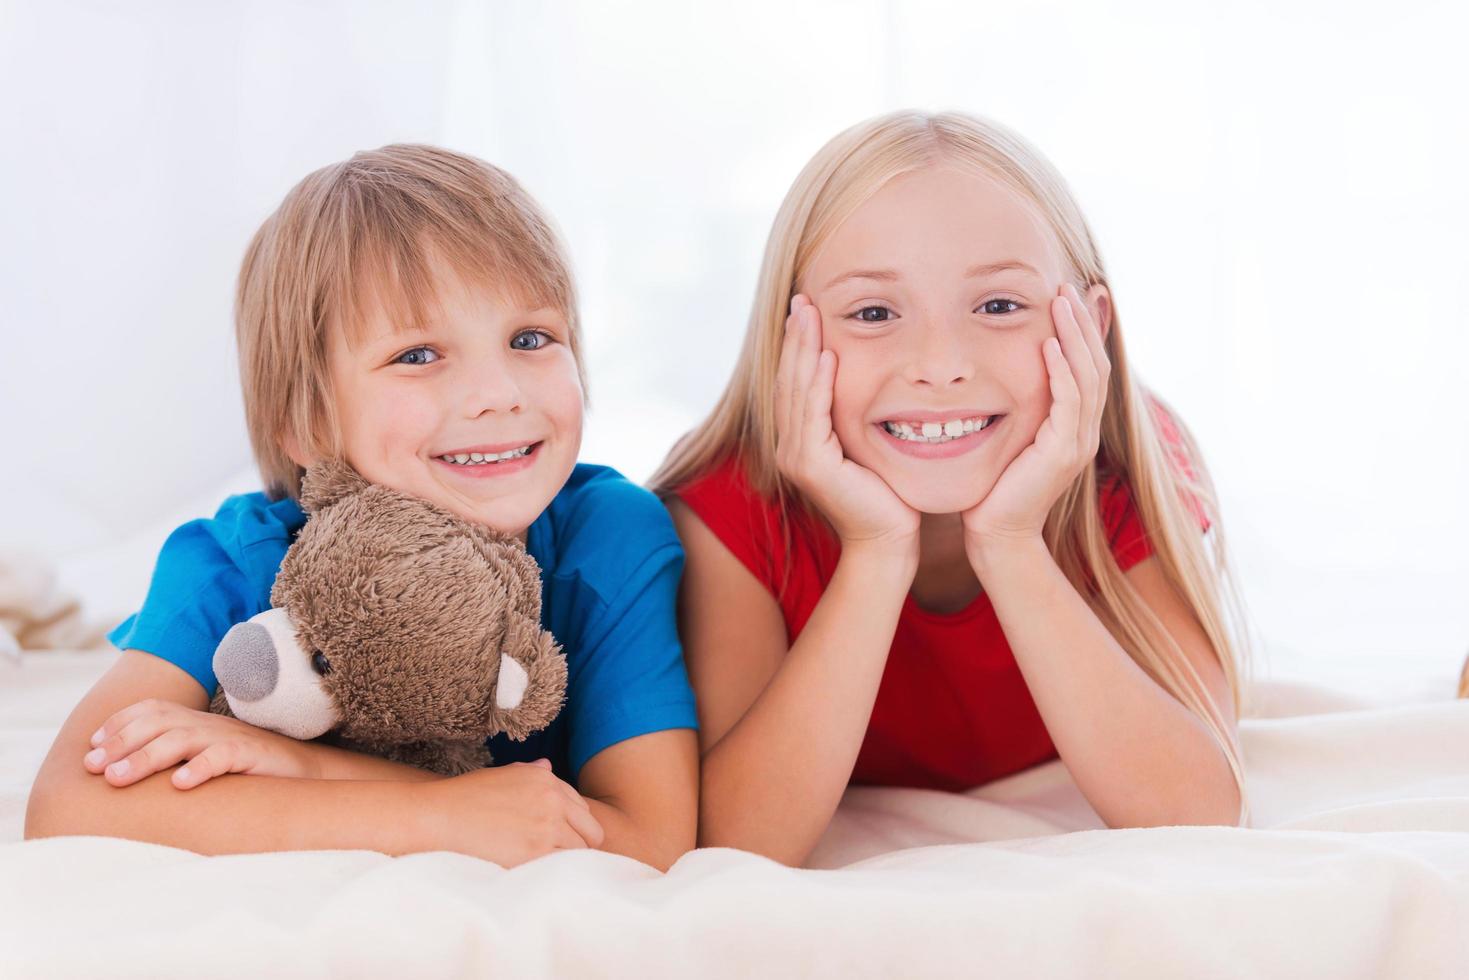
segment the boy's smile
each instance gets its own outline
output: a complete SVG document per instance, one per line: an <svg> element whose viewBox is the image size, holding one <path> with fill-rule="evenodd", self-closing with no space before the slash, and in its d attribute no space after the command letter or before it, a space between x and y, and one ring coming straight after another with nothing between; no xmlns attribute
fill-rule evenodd
<svg viewBox="0 0 1469 980"><path fill-rule="evenodd" d="M383 310L353 335L334 328L328 353L343 455L366 479L428 500L464 518L514 535L524 532L561 489L575 465L582 434L583 392L563 312L512 299L491 285L472 282L436 266L436 316L420 327L394 325Z"/></svg>

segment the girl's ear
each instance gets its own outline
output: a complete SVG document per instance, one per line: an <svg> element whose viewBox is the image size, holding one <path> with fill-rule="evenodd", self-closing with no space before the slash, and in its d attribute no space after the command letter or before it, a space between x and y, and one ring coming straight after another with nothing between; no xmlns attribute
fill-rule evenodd
<svg viewBox="0 0 1469 980"><path fill-rule="evenodd" d="M1112 310L1109 291L1105 285L1098 283L1089 288L1083 298L1085 304L1098 327L1101 338L1105 343L1111 327Z"/></svg>

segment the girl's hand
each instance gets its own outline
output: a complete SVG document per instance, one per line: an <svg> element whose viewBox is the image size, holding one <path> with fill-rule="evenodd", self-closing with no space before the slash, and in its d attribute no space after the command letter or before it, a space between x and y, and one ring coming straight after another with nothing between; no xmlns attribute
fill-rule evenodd
<svg viewBox="0 0 1469 980"><path fill-rule="evenodd" d="M902 501L879 476L846 458L830 419L837 364L835 352L823 350L820 313L806 296L798 294L792 300L776 381L777 464L782 474L816 505L835 529L844 546L861 542L916 553L919 514Z"/></svg>
<svg viewBox="0 0 1469 980"><path fill-rule="evenodd" d="M1034 442L1009 464L988 496L963 514L966 550L976 568L981 563L976 559L998 544L1039 537L1050 509L1085 466L1093 460L1098 448L1110 367L1099 331L1076 289L1066 284L1050 306L1057 337L1045 339L1042 348L1052 398L1051 411L1038 430Z"/></svg>
<svg viewBox="0 0 1469 980"><path fill-rule="evenodd" d="M556 850L599 847L605 834L586 801L574 788L553 775L549 761L542 759L530 764L518 763L484 769L420 785L425 800L424 817L430 821L431 837L444 849L479 857L509 868Z"/></svg>
<svg viewBox="0 0 1469 980"><path fill-rule="evenodd" d="M237 719L185 707L167 700L151 699L134 704L112 715L91 738L93 749L84 756L83 765L90 772L100 774L113 786L124 787L171 766L186 763L172 774L172 785L187 790L223 773L239 773L291 777L311 777L317 774L306 744L289 737L255 727Z"/></svg>

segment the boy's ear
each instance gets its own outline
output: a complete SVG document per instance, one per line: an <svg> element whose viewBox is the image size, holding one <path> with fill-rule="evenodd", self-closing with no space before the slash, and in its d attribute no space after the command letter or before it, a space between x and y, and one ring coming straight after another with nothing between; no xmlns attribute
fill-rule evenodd
<svg viewBox="0 0 1469 980"><path fill-rule="evenodd" d="M302 509L308 513L314 513L370 486L349 464L342 460L329 459L313 464L303 477L300 502Z"/></svg>
<svg viewBox="0 0 1469 980"><path fill-rule="evenodd" d="M295 464L305 469L309 469L315 461L302 450L299 441L293 433L286 433L280 437L280 445L287 455Z"/></svg>
<svg viewBox="0 0 1469 980"><path fill-rule="evenodd" d="M1098 328L1101 337L1104 342L1107 338L1111 327L1112 311L1110 293L1105 285L1099 283L1091 286L1083 296L1084 302Z"/></svg>

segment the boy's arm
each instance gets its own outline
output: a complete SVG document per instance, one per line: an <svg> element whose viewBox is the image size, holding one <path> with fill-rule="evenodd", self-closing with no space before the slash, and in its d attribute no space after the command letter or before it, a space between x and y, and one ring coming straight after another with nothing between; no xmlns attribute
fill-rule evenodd
<svg viewBox="0 0 1469 980"><path fill-rule="evenodd" d="M698 804L698 749L696 733L690 729L671 729L633 737L602 750L585 763L578 777L578 790L591 804L592 812L604 828L606 837L600 849L627 855L665 872L681 855L695 847Z"/></svg>
<svg viewBox="0 0 1469 980"><path fill-rule="evenodd" d="M126 652L79 704L63 726L36 779L27 807L26 838L65 835L105 835L165 844L210 854L284 850L364 848L392 854L438 849L457 850L509 865L558 847L585 846L584 837L600 833L578 825L576 794L540 766L505 767L506 775L426 782L371 779L292 779L261 776L217 778L186 792L174 788L166 770L121 789L84 770L81 759L90 747L90 735L109 715L137 701L159 697L202 709L207 702L199 685L177 666L146 653Z"/></svg>

